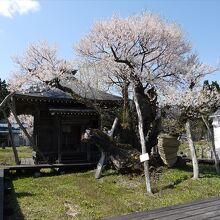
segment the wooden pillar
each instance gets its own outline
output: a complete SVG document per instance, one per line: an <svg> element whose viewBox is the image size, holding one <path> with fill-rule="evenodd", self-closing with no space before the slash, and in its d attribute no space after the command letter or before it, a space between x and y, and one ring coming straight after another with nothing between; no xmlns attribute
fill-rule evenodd
<svg viewBox="0 0 220 220"><path fill-rule="evenodd" d="M47 160L43 154L39 149L36 144L35 144L33 139L29 134L19 119L16 113L14 100L12 96L11 98L11 103L8 103L8 105L17 123L26 136L30 142L34 150L40 154L40 155L43 159L43 160L47 162Z"/></svg>
<svg viewBox="0 0 220 220"><path fill-rule="evenodd" d="M61 163L62 158L61 157L61 121L59 117L60 116L54 116L56 117L55 119L57 134L57 147L58 159L58 163Z"/></svg>
<svg viewBox="0 0 220 220"><path fill-rule="evenodd" d="M1 110L3 113L4 117L8 124L9 135L13 151L15 161L16 165L19 165L20 163L18 156L17 150L14 142L14 138L11 124L9 120L8 119L7 115L5 111L1 109Z"/></svg>
<svg viewBox="0 0 220 220"><path fill-rule="evenodd" d="M34 125L33 136L33 140L36 146L37 145L38 147L38 135L40 128L39 130L40 115L40 111L39 109L35 112L34 117Z"/></svg>
<svg viewBox="0 0 220 220"><path fill-rule="evenodd" d="M87 155L87 161L91 161L91 145L87 143L85 143L86 147Z"/></svg>

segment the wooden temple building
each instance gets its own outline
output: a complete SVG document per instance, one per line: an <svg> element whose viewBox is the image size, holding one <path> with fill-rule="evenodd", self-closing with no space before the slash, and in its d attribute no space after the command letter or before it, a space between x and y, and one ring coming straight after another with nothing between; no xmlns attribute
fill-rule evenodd
<svg viewBox="0 0 220 220"><path fill-rule="evenodd" d="M41 155L43 154L44 158L46 158L48 163L56 163L60 164L93 162L97 162L100 156L100 153L96 147L82 141L82 136L87 128L99 128L100 124L100 115L94 108L86 106L86 105L76 99L72 98L72 96L57 89L53 89L45 92L41 92L21 93L17 92L13 94L13 99L15 110L17 115L26 114L34 116L34 125L33 138L34 142L41 154L38 152L33 152L35 164L45 163ZM81 97L85 98L93 102L97 102L101 107L106 108L117 105L121 102L121 98L101 91L89 88L89 89L80 89L76 87L74 92Z"/></svg>

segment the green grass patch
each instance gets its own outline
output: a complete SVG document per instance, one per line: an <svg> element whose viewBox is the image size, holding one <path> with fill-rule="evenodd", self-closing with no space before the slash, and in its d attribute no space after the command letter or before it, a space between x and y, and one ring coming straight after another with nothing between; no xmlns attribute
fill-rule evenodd
<svg viewBox="0 0 220 220"><path fill-rule="evenodd" d="M15 163L13 151L11 147L7 147L4 149L0 148L0 168L1 166L2 165L15 165ZM28 147L18 147L16 148L18 153L19 158L28 158L32 157L32 148Z"/></svg>
<svg viewBox="0 0 220 220"><path fill-rule="evenodd" d="M133 177L119 174L115 171L110 170L105 173L103 178L97 181L94 177L94 171L81 172L59 175L52 172L43 173L41 177L30 176L28 177L21 177L13 176L13 184L14 192L11 198L12 205L16 210L11 219L16 219L15 216L22 216L26 219L72 219L71 215L77 214L76 219L98 219L109 216L115 216L137 211L149 210L170 205L179 204L213 196L218 196L220 193L220 179L215 173L215 169L210 166L200 166L202 177L198 180L191 180L192 168L189 166L182 170L176 169L168 169L164 167L160 168L157 172L153 174L152 183L154 194L150 195L146 194L144 177L140 176Z"/></svg>
<svg viewBox="0 0 220 220"><path fill-rule="evenodd" d="M199 141L195 142L194 142L196 150L197 156L199 158L210 158L210 154L211 148L210 150L211 143L208 142L204 140ZM191 158L191 155L188 143L187 141L182 141L179 148L179 152L183 152L183 153L188 156L187 157Z"/></svg>
<svg viewBox="0 0 220 220"><path fill-rule="evenodd" d="M74 219L100 219L104 217L120 215L138 211L149 210L161 207L189 202L196 200L220 195L220 178L215 174L215 170L213 166L200 166L201 176L200 180L192 180L192 167L188 166L184 169L169 169L162 167L152 174L152 186L154 194L150 195L146 194L144 177L140 176L133 177L119 174L115 171L110 170L104 173L104 177L99 180L94 179L94 171L81 172L65 174L61 175L49 170L43 170L41 177L31 176L19 176L12 173L12 182L13 192L10 196L11 207L14 207L14 215L8 219L58 219L73 219L74 214L78 216ZM13 155L12 148L0 149L0 164L6 164L11 165L15 164ZM19 158L32 157L32 149L28 147L17 147ZM188 151L188 147L187 143L183 143L180 148L184 152ZM201 143L196 143L197 149L201 148Z"/></svg>

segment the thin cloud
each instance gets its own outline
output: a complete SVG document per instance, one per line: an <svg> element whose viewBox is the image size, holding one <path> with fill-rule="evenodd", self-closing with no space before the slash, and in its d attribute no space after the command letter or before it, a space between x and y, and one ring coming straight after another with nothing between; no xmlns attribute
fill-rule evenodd
<svg viewBox="0 0 220 220"><path fill-rule="evenodd" d="M17 13L20 15L26 14L30 12L35 12L39 10L40 9L40 5L38 1L36 0L0 0L0 15L5 16L11 18Z"/></svg>

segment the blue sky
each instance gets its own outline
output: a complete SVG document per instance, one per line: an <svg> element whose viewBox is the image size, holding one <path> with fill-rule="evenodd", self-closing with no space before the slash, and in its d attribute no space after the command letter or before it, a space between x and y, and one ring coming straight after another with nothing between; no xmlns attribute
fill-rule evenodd
<svg viewBox="0 0 220 220"><path fill-rule="evenodd" d="M197 52L202 62L208 63L212 65L216 65L220 59L220 0L117 0L47 0L37 1L27 7L25 0L12 0L14 5L17 4L13 9L11 9L9 14L6 13L7 8L1 2L10 0L0 0L0 74L0 78L7 79L15 67L11 59L12 56L22 54L28 43L46 40L50 43L58 45L60 57L67 59L74 59L73 44L77 42L90 28L95 21L102 19L108 19L115 12L123 16L128 16L146 10L158 13L165 19L176 22L182 26L186 36L191 42L194 48ZM209 80L217 80L220 84L220 73L218 72L208 77Z"/></svg>

